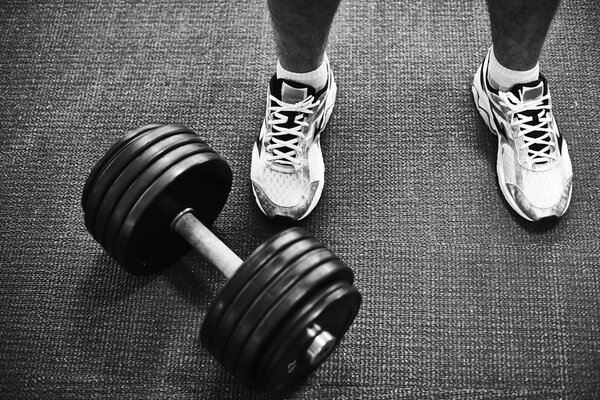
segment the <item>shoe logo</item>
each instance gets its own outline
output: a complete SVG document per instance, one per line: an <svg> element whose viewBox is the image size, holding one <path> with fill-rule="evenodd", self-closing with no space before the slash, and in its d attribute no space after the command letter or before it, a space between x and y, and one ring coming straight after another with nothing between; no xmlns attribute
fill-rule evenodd
<svg viewBox="0 0 600 400"><path fill-rule="evenodd" d="M563 138L559 131L555 127L555 130L558 142L558 149L560 154L562 155Z"/></svg>
<svg viewBox="0 0 600 400"><path fill-rule="evenodd" d="M491 116L493 117L493 121L496 126L499 133L506 139L508 139L508 133L504 121L505 123L504 115L502 111L499 107L493 100L490 96L489 100L489 104L491 109Z"/></svg>
<svg viewBox="0 0 600 400"><path fill-rule="evenodd" d="M327 107L327 95L321 98L322 105L318 109L314 116L316 131L318 133L322 132L325 128L327 120L327 116L331 113L332 106Z"/></svg>
<svg viewBox="0 0 600 400"><path fill-rule="evenodd" d="M496 111L492 109L492 113L493 119L498 131L504 138L504 139L508 140L508 134L504 125L504 124L499 121L496 115Z"/></svg>
<svg viewBox="0 0 600 400"><path fill-rule="evenodd" d="M257 139L256 144L258 155L260 158L262 151L262 147L261 142L262 141L258 140Z"/></svg>
<svg viewBox="0 0 600 400"><path fill-rule="evenodd" d="M258 135L257 136L255 141L258 152L259 157L261 156L262 150L263 144L262 146L262 141L264 137L264 131L261 126L261 128Z"/></svg>

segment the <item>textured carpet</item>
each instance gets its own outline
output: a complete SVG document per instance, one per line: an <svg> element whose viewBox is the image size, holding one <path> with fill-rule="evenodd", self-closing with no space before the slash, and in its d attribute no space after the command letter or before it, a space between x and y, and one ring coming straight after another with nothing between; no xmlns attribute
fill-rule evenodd
<svg viewBox="0 0 600 400"><path fill-rule="evenodd" d="M172 267L153 277L137 278L125 273L86 232L79 203L83 184L92 165L122 133L147 123L184 123L196 130L233 166L234 182L230 199L213 230L242 257L285 225L264 218L254 203L249 182L250 150L263 116L267 80L276 66L267 8L263 1L25 1L3 0L0 11L0 398L408 399L600 399L600 210L598 147L600 8L595 0L564 2L546 41L540 66L550 82L557 119L569 146L576 180L570 212L557 224L534 225L521 220L501 198L494 171L496 144L473 107L469 84L491 41L484 1L343 2L335 20L328 51L340 89L335 111L322 141L326 158L326 187L319 206L302 224L353 268L365 301L355 323L331 359L293 391L275 396L243 388L199 345L202 316L225 280L192 252Z"/></svg>

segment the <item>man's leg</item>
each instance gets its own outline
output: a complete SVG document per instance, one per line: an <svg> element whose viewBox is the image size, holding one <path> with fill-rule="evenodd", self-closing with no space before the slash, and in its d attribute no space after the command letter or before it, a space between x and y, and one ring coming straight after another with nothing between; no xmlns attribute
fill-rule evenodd
<svg viewBox="0 0 600 400"><path fill-rule="evenodd" d="M505 67L512 70L523 71L533 68L537 64L549 28L559 4L560 0L487 0L488 9L490 18L493 47L497 60Z"/></svg>
<svg viewBox="0 0 600 400"><path fill-rule="evenodd" d="M559 0L487 0L490 17L493 45L474 78L473 93L476 105L482 117L492 132L498 136L497 172L499 185L506 200L517 213L526 219L534 221L550 217L560 217L565 213L570 202L572 189L572 169L566 143L560 134L553 115L550 94L545 77L539 73L538 60L550 25L559 4Z"/></svg>
<svg viewBox="0 0 600 400"><path fill-rule="evenodd" d="M550 25L559 4L559 0L487 0L492 32L493 54L491 65L492 84L504 91L519 83L527 83L538 79L539 70L538 61Z"/></svg>
<svg viewBox="0 0 600 400"><path fill-rule="evenodd" d="M322 193L324 182L324 167L320 144L320 134L326 126L333 108L337 90L325 51L330 27L340 0L267 0L273 25L278 58L276 73L270 81L267 96L267 108L262 128L253 148L251 173L252 187L259 208L269 217L282 216L297 220L306 217L316 205Z"/></svg>
<svg viewBox="0 0 600 400"><path fill-rule="evenodd" d="M285 0L267 0L273 25L278 57L282 67L287 70L298 73L304 73L316 70L322 63L330 28L340 0L305 0L301 1Z"/></svg>

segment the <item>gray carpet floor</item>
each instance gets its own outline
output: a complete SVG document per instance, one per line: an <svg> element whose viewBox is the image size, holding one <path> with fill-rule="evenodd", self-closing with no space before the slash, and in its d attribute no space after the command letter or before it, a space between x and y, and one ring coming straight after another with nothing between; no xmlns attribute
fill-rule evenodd
<svg viewBox="0 0 600 400"><path fill-rule="evenodd" d="M565 1L555 18L541 60L541 69L550 82L556 117L569 146L575 177L571 208L559 223L535 225L521 220L503 201L495 177L496 142L473 107L469 84L490 43L489 22L484 1L344 1L334 21L328 51L339 88L336 108L322 141L326 160L326 186L319 206L301 224L352 266L364 301L359 315L339 348L318 371L291 392L275 395L248 390L235 381L199 344L201 320L225 279L193 252L157 276L139 278L126 274L85 231L80 201L83 184L93 164L121 134L147 123L183 123L198 131L231 165L235 177L229 201L213 230L242 257L287 225L264 218L253 201L249 179L251 147L264 113L266 85L276 63L267 8L263 1L25 1L4 0L0 5L0 398L399 399L600 399L600 259L598 129L600 102L600 8L596 0Z"/></svg>

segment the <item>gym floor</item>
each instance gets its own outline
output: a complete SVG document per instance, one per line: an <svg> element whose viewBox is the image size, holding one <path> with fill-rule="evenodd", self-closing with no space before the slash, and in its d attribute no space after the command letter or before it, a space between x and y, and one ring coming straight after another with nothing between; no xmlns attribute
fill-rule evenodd
<svg viewBox="0 0 600 400"><path fill-rule="evenodd" d="M600 399L600 187L597 143L600 102L600 5L594 0L563 2L546 43L540 67L549 80L557 121L568 143L574 170L574 192L570 209L559 223L531 224L520 219L503 200L495 179L495 142L472 105L470 82L490 43L489 24L484 0L431 2L344 1L335 20L328 51L339 88L336 108L322 141L326 160L326 186L319 206L301 224L355 270L356 285L363 295L363 307L341 345L324 365L294 390L275 395L243 388L202 347L198 338L203 316L225 279L193 252L156 276L141 278L124 273L85 230L80 202L83 184L94 162L125 132L150 122L186 124L201 134L230 164L235 178L228 203L214 225L214 232L243 258L267 238L291 224L266 219L254 204L249 181L251 147L263 117L267 81L276 66L266 2L186 1L5 1L0 6L0 398L398 399Z"/></svg>

